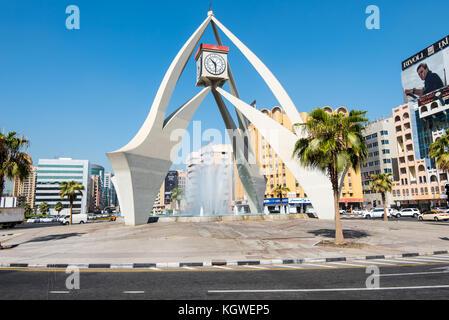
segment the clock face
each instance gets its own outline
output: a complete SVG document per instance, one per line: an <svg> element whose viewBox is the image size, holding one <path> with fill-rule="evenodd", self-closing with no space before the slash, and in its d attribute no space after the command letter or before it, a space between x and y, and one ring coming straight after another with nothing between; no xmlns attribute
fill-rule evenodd
<svg viewBox="0 0 449 320"><path fill-rule="evenodd" d="M214 75L218 75L222 74L225 70L226 65L224 58L219 55L215 54L209 54L205 59L204 64L206 69L209 73Z"/></svg>

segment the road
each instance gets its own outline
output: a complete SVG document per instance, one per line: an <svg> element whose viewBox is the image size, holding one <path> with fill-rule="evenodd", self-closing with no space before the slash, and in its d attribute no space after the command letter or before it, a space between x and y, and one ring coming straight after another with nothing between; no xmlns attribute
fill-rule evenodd
<svg viewBox="0 0 449 320"><path fill-rule="evenodd" d="M449 298L449 254L429 257L415 257L384 260L336 262L314 264L267 266L188 267L173 269L150 268L143 270L114 270L108 269L100 270L84 269L79 274L79 289L67 290L66 279L73 274L66 274L64 269L54 270L31 270L16 268L0 269L0 300L17 299L64 300L71 299L146 299L171 300L175 299L222 300L257 300L272 299L276 300L307 299L417 299L432 300ZM379 288L369 289L365 286L368 277L372 274L366 271L368 266L377 266L379 270ZM368 281L372 286L375 281Z"/></svg>

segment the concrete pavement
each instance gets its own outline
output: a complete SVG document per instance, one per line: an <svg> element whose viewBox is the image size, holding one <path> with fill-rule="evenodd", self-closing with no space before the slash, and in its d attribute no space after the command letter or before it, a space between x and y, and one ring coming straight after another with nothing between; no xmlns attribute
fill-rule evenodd
<svg viewBox="0 0 449 320"><path fill-rule="evenodd" d="M0 264L25 263L36 265L57 264L113 264L158 263L242 261L260 260L262 264L266 261L284 259L318 259L338 257L353 257L383 255L395 255L412 252L427 253L431 254L435 251L447 250L449 246L449 223L420 222L393 220L386 223L380 220L344 220L343 225L347 241L356 242L358 246L346 248L325 247L315 245L322 240L331 240L333 236L334 221L309 220L254 221L206 222L160 222L134 227L126 226L120 221L103 223L66 226L53 226L37 228L19 228L0 231L0 241L5 245L18 245L14 248L0 251Z"/></svg>

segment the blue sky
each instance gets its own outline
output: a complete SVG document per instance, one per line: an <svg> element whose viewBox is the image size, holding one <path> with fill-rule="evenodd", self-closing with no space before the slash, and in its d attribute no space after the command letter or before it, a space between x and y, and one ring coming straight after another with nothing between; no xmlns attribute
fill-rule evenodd
<svg viewBox="0 0 449 320"><path fill-rule="evenodd" d="M0 128L9 131L15 130L31 139L29 151L35 163L40 158L69 157L89 160L111 170L105 153L122 147L136 134L146 117L160 83L171 61L187 39L206 17L210 1L176 1L28 0L0 1ZM402 103L401 62L449 33L449 0L413 1L354 1L245 1L212 1L215 16L254 52L271 70L283 85L300 111L309 111L316 107L328 105L367 110L371 120L391 113L391 109ZM222 35L225 44L231 47L229 57L242 100L249 102L256 99L258 107L271 107L278 104L269 89L233 45ZM168 114L199 91L195 86L195 64L192 58L178 84L169 107ZM210 128L225 129L217 108L210 96L197 111L193 120L202 121L203 130ZM381 30L365 29L365 8L372 3L380 8ZM65 8L72 3L81 9L81 30L67 30ZM213 42L210 28L201 42Z"/></svg>

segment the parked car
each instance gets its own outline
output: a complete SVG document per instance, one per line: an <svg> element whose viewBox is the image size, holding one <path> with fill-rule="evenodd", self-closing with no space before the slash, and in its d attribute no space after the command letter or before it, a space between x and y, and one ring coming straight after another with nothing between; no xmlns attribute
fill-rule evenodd
<svg viewBox="0 0 449 320"><path fill-rule="evenodd" d="M83 214L79 213L80 214L72 214L72 224L82 224L87 223L88 217L87 219L87 214ZM65 215L60 221L61 224L68 225L70 222L70 215Z"/></svg>
<svg viewBox="0 0 449 320"><path fill-rule="evenodd" d="M306 209L305 213L309 216L313 216L313 217L317 218L317 215L313 207L312 206L308 206Z"/></svg>
<svg viewBox="0 0 449 320"><path fill-rule="evenodd" d="M394 215L396 218L405 217L413 217L417 218L419 216L420 212L417 208L404 208L402 209Z"/></svg>
<svg viewBox="0 0 449 320"><path fill-rule="evenodd" d="M382 208L376 208L370 211L366 211L362 213L362 217L366 219L377 218L383 218L384 214L384 209ZM387 216L390 217L391 215L391 210L387 209Z"/></svg>
<svg viewBox="0 0 449 320"><path fill-rule="evenodd" d="M28 223L36 223L40 222L40 219L38 218L33 218L35 217L31 218L30 218L25 221Z"/></svg>
<svg viewBox="0 0 449 320"><path fill-rule="evenodd" d="M49 222L53 222L53 219L55 218L51 217L42 217L41 219L40 217L40 222L48 223Z"/></svg>
<svg viewBox="0 0 449 320"><path fill-rule="evenodd" d="M449 213L437 211L438 210L429 210L423 213L418 216L418 220L422 221L425 220L430 221L428 220L441 221L449 220Z"/></svg>

